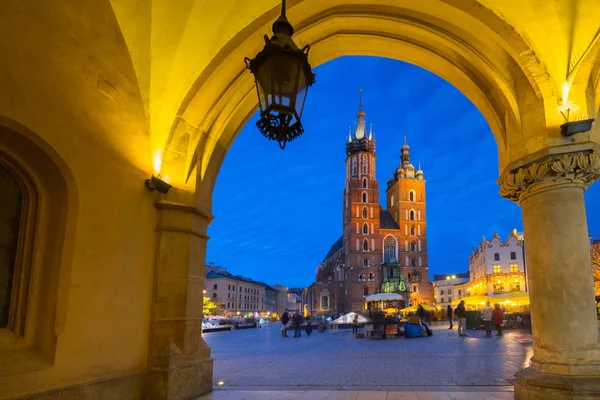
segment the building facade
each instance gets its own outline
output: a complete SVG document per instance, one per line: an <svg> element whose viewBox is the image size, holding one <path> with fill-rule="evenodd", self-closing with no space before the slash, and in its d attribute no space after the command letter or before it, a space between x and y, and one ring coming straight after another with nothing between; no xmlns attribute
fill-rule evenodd
<svg viewBox="0 0 600 400"><path fill-rule="evenodd" d="M504 242L496 232L489 241L483 237L478 247L473 250L469 262L470 282L468 295L486 295L491 296L511 292L527 292L526 266L524 254L524 236L513 229Z"/></svg>
<svg viewBox="0 0 600 400"><path fill-rule="evenodd" d="M423 303L433 303L433 288L428 278L428 267L426 229L426 198L424 172L414 167L410 160L410 147L406 143L402 146L399 165L386 184L386 208L382 207L379 202L380 194L379 183L376 177L375 139L371 128L367 130L361 95L355 130L349 136L346 145L346 172L343 196L342 236L333 244L316 271L316 281L303 292L303 306L305 314L326 314L364 311L364 297L371 294L388 292L401 294L405 306Z"/></svg>
<svg viewBox="0 0 600 400"><path fill-rule="evenodd" d="M451 305L452 301L466 296L468 290L469 276L469 272L463 272L465 273L451 274L435 274L433 279L434 293L434 305L444 307Z"/></svg>

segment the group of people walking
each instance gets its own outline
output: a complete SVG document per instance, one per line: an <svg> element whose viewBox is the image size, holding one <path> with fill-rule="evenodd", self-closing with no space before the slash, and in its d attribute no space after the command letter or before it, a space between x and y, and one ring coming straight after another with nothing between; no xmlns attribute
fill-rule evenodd
<svg viewBox="0 0 600 400"><path fill-rule="evenodd" d="M493 310L488 301L482 312L482 317L486 332L485 337L492 337L492 323L497 327L497 336L502 336L502 325L504 321L504 313L499 304L495 304ZM453 315L457 317L458 321L458 337L465 337L469 335L466 332L466 324L467 314L464 301L463 299L456 308L454 311L450 305L447 306L447 317L449 324L449 330L453 330Z"/></svg>
<svg viewBox="0 0 600 400"><path fill-rule="evenodd" d="M294 330L294 337L301 337L301 326L303 321L303 317L297 311L291 318L291 324ZM282 324L282 337L287 337L287 328L290 321L290 316L286 310L281 316L280 320ZM305 327L305 331L307 335L312 335L312 324L310 320L308 320Z"/></svg>

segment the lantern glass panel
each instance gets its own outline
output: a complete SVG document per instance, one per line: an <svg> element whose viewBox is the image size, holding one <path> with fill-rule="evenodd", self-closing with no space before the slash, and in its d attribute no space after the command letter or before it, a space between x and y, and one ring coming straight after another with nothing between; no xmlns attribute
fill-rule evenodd
<svg viewBox="0 0 600 400"><path fill-rule="evenodd" d="M275 57L272 61L273 94L274 98L273 103L278 106L277 108L289 112L293 111L296 98L297 79L300 69L297 57L290 55L282 55L282 57Z"/></svg>
<svg viewBox="0 0 600 400"><path fill-rule="evenodd" d="M270 107L272 99L271 94L271 69L269 63L265 62L257 69L256 74L256 83L261 110L261 111L265 111Z"/></svg>
<svg viewBox="0 0 600 400"><path fill-rule="evenodd" d="M296 96L295 105L296 112L299 118L301 117L308 89L306 76L305 72L301 69L298 79L298 92Z"/></svg>

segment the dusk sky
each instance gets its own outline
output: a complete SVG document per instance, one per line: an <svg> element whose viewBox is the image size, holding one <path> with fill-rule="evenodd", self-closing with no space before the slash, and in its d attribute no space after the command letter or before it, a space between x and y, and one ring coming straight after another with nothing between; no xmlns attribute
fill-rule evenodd
<svg viewBox="0 0 600 400"><path fill-rule="evenodd" d="M282 151L276 142L265 139L256 128L257 113L242 130L233 144L224 162L215 188L212 212L216 217L210 226L207 261L227 267L230 272L270 283L294 287L305 287L314 281L316 268L342 230L342 205L345 174L345 147L349 126L354 126L359 100L359 84L363 89L363 102L367 124L372 124L376 139L377 173L380 189L380 201L385 209L385 184L399 164L400 150L405 135L411 148L411 161L417 167L420 162L426 178L429 274L467 272L471 249L479 244L483 235L488 239L497 231L504 240L512 229L522 230L520 207L499 196L497 147L486 120L465 96L445 80L417 66L394 60L371 57L341 57L316 68L317 83L310 88L302 120L306 132ZM589 231L596 238L600 232L600 183L595 183L586 194Z"/></svg>

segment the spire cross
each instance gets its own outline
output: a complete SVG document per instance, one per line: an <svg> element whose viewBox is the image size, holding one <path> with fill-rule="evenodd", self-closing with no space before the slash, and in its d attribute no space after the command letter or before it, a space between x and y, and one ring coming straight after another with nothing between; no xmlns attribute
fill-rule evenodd
<svg viewBox="0 0 600 400"><path fill-rule="evenodd" d="M359 110L362 111L362 88L360 84L359 85Z"/></svg>
<svg viewBox="0 0 600 400"><path fill-rule="evenodd" d="M406 140L406 136L404 136L404 145L408 144L407 143Z"/></svg>

